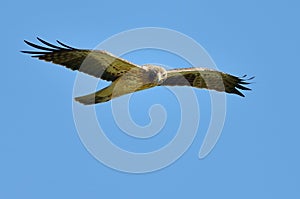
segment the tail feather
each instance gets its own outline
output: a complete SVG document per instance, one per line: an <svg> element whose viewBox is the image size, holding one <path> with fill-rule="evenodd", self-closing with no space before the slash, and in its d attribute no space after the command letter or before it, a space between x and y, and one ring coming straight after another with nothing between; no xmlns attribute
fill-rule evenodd
<svg viewBox="0 0 300 199"><path fill-rule="evenodd" d="M83 96L76 97L75 100L76 101L85 105L92 105L94 104L106 102L112 99L112 94L114 86L114 83L111 84L111 85L98 91L94 93L93 93Z"/></svg>
<svg viewBox="0 0 300 199"><path fill-rule="evenodd" d="M97 93L94 93L87 95L74 98L76 99L74 100L85 105L91 105L99 103L107 102L107 101L111 100L111 95L105 96L98 96Z"/></svg>

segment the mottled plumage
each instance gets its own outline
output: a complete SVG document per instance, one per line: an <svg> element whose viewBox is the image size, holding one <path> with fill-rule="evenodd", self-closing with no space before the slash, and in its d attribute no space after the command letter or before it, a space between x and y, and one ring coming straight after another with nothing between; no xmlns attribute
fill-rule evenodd
<svg viewBox="0 0 300 199"><path fill-rule="evenodd" d="M228 74L214 70L205 68L181 68L169 70L166 70L160 66L150 65L139 66L128 61L117 57L105 51L99 50L87 50L74 48L57 41L62 46L57 46L47 42L39 38L36 38L42 43L48 47L46 47L34 44L25 40L25 43L42 51L22 51L20 52L31 54L38 59L47 61L64 66L72 70L77 70L98 78L112 82L109 86L91 94L75 98L75 100L86 105L99 103L108 101L116 97L157 86L189 86L236 94L245 97L238 89L243 90L252 90L242 85L250 84L245 81L253 78L245 79L246 75L241 78Z"/></svg>

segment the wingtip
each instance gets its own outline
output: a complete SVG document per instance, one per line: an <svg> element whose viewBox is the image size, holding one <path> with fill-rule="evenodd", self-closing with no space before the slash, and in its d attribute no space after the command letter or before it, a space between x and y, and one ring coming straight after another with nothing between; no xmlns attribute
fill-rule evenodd
<svg viewBox="0 0 300 199"><path fill-rule="evenodd" d="M247 81L251 80L255 78L255 76L254 76L247 78L246 79L247 75L244 75L238 79L242 80L240 81Z"/></svg>
<svg viewBox="0 0 300 199"><path fill-rule="evenodd" d="M24 43L28 44L26 45L31 45L32 43L24 39L24 41L23 39Z"/></svg>
<svg viewBox="0 0 300 199"><path fill-rule="evenodd" d="M32 54L31 51L29 51L21 50L20 53L31 54Z"/></svg>
<svg viewBox="0 0 300 199"><path fill-rule="evenodd" d="M37 40L41 42L44 41L44 40L39 37L36 37Z"/></svg>
<svg viewBox="0 0 300 199"><path fill-rule="evenodd" d="M248 79L249 80L251 80L255 78L255 76L253 76Z"/></svg>
<svg viewBox="0 0 300 199"><path fill-rule="evenodd" d="M56 40L57 43L64 47L68 49L77 50L78 50L78 49L70 46L63 43L58 40Z"/></svg>
<svg viewBox="0 0 300 199"><path fill-rule="evenodd" d="M235 89L233 93L238 95L242 97L245 97L245 95L236 89Z"/></svg>

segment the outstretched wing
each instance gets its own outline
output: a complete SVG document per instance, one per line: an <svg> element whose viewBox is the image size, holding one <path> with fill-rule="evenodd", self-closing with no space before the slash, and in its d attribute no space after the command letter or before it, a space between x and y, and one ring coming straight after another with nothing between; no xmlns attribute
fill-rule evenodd
<svg viewBox="0 0 300 199"><path fill-rule="evenodd" d="M255 77L247 78L249 79L244 79L246 76L240 78L232 75L221 72L215 70L203 68L185 68L181 69L175 69L167 71L167 79L160 85L165 86L190 86L198 88L202 88L207 89L236 94L245 97L238 89L243 90L252 90L242 85L250 84L245 81L253 79Z"/></svg>
<svg viewBox="0 0 300 199"><path fill-rule="evenodd" d="M113 81L127 72L131 70L145 70L140 67L123 59L117 57L107 52L99 50L87 50L74 48L57 41L61 46L57 46L49 43L39 38L37 38L40 42L46 45L47 47L42 46L34 44L25 40L23 41L28 45L42 51L20 51L24 53L33 54L32 58L33 57L50 62L64 66L72 70L77 70L98 78L100 78L109 81Z"/></svg>

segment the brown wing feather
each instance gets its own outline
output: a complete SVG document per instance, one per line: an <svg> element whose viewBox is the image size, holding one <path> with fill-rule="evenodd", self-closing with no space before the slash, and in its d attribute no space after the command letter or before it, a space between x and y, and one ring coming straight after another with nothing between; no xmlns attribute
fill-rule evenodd
<svg viewBox="0 0 300 199"><path fill-rule="evenodd" d="M57 42L62 46L57 46L49 43L39 38L36 38L41 42L48 46L46 47L34 44L25 40L24 42L30 46L42 51L20 51L24 53L33 54L32 58L33 57L50 62L64 66L72 70L77 70L98 78L100 78L109 81L113 81L127 72L131 70L145 70L140 67L123 59L117 57L107 52L99 50L91 50L77 49L66 45L58 41Z"/></svg>
<svg viewBox="0 0 300 199"><path fill-rule="evenodd" d="M245 97L238 89L245 90L252 90L242 85L249 84L249 83L245 81L253 79L254 77L246 79L243 79L247 76L244 76L241 78L228 74L214 70L210 69L202 68L186 68L182 69L175 69L167 71L167 79L160 85L165 86L190 86L198 88L202 88L224 92L236 94Z"/></svg>

